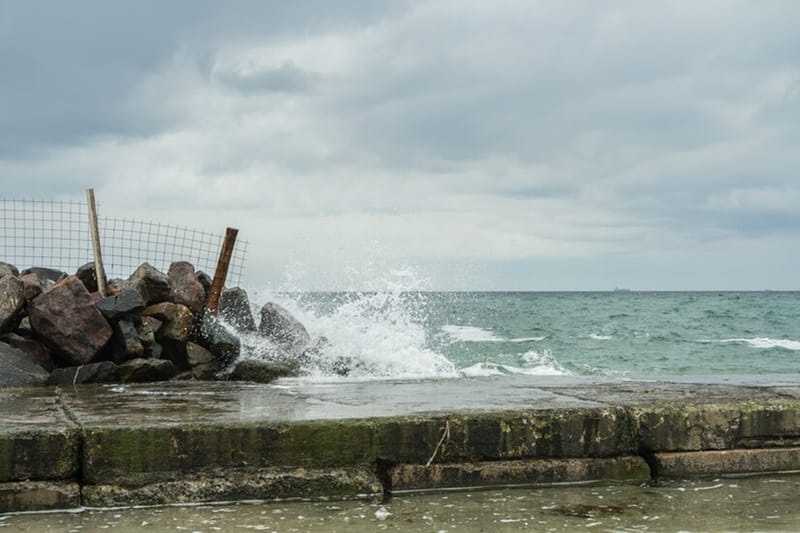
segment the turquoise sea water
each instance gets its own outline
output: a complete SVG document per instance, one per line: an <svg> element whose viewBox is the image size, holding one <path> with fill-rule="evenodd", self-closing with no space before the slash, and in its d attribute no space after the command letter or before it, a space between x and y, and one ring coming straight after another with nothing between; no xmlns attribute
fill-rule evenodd
<svg viewBox="0 0 800 533"><path fill-rule="evenodd" d="M352 377L392 377L465 376L524 373L542 375L615 376L636 378L715 375L800 374L800 292L579 292L557 293L525 292L456 292L450 293L387 291L360 293L256 293L253 299L256 307L271 299L290 309L313 334L329 340L319 356L305 368L311 377L331 377L346 372Z"/></svg>

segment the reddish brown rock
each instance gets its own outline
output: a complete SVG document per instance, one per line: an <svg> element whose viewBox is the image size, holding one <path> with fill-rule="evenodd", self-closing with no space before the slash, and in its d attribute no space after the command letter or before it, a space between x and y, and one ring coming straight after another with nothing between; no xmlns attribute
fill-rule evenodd
<svg viewBox="0 0 800 533"><path fill-rule="evenodd" d="M196 276L194 265L185 261L180 261L171 263L168 273L168 277L171 288L170 299L172 302L185 305L190 309L195 316L199 316L203 311L206 301L206 293L202 285Z"/></svg>
<svg viewBox="0 0 800 533"><path fill-rule="evenodd" d="M28 310L31 326L36 335L53 351L55 356L67 365L77 365L86 364L105 347L112 335L112 329L93 303L90 295L81 281L76 276L69 276L45 291L28 304Z"/></svg>
<svg viewBox="0 0 800 533"><path fill-rule="evenodd" d="M194 317L189 308L184 305L170 302L163 302L145 308L142 314L146 317L152 317L163 322L163 323L156 333L156 338L173 340L181 342L185 342L189 340L193 325Z"/></svg>

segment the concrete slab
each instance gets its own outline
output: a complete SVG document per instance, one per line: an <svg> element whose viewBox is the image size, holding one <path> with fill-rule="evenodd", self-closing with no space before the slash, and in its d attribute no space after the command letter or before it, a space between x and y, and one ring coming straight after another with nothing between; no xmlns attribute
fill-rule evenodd
<svg viewBox="0 0 800 533"><path fill-rule="evenodd" d="M761 449L745 449L666 453L658 453L654 454L651 461L654 475L659 477L680 478L688 478L708 475L758 473L788 471L800 471L800 448L763 448Z"/></svg>
<svg viewBox="0 0 800 533"><path fill-rule="evenodd" d="M626 456L610 458L555 459L538 459L473 463L455 463L424 465L398 465L392 468L389 473L390 485L389 490L394 493L422 490L507 485L526 485L556 483L597 481L601 480L634 483L641 483L650 480L650 469L644 459L638 456Z"/></svg>
<svg viewBox="0 0 800 533"><path fill-rule="evenodd" d="M61 405L55 389L49 388L15 389L0 389L0 482L28 480L55 480L72 478L77 475L79 468L80 435L77 427L68 417Z"/></svg>

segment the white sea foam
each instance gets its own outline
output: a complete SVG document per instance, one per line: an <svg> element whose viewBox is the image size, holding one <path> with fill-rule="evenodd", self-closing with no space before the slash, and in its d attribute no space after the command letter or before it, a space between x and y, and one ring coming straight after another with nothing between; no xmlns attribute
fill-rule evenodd
<svg viewBox="0 0 800 533"><path fill-rule="evenodd" d="M487 362L483 362L459 370L460 374L466 377L481 377L511 375L518 374L546 376L553 376L570 375L570 373L565 371L561 371L551 367L543 366L531 368L526 368Z"/></svg>
<svg viewBox="0 0 800 533"><path fill-rule="evenodd" d="M324 337L327 341L303 370L310 378L324 378L346 372L349 378L390 378L457 377L455 366L445 357L426 347L426 335L422 321L417 315L425 307L424 294L405 292L418 289L416 280L405 270L387 273L381 290L359 293L350 293L331 308L303 304L287 292L263 294L259 297L278 303L291 312L306 328L313 338ZM270 348L264 340L261 347L255 350L256 356L271 357Z"/></svg>
<svg viewBox="0 0 800 533"><path fill-rule="evenodd" d="M723 339L715 342L726 343L733 343L746 344L755 348L782 348L790 350L800 350L800 342L786 339L772 339L764 337L758 337L756 338L739 338Z"/></svg>
<svg viewBox="0 0 800 533"><path fill-rule="evenodd" d="M445 325L440 329L449 335L454 341L471 342L500 342L505 340L497 336L493 332L477 327L471 326Z"/></svg>
<svg viewBox="0 0 800 533"><path fill-rule="evenodd" d="M450 336L455 342L507 342L514 343L537 342L545 339L545 336L510 338L499 337L491 331L478 327L470 326L446 325L441 327L442 331Z"/></svg>
<svg viewBox="0 0 800 533"><path fill-rule="evenodd" d="M589 338L596 340L610 340L612 337L608 335L605 335L594 333L588 335Z"/></svg>
<svg viewBox="0 0 800 533"><path fill-rule="evenodd" d="M481 377L520 374L542 376L555 376L572 375L572 373L562 367L548 350L539 351L531 350L522 355L522 359L525 366L518 366L488 362L478 363L468 367L458 370L462 375L468 377Z"/></svg>

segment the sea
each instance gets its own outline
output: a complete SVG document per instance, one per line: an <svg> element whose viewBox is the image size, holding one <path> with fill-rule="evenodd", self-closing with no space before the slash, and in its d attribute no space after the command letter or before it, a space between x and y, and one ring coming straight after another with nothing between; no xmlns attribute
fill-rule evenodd
<svg viewBox="0 0 800 533"><path fill-rule="evenodd" d="M644 292L621 290L602 292L427 292L396 289L361 292L290 292L250 291L255 311L268 300L283 306L302 322L312 336L321 340L319 353L304 362L303 371L307 379L373 379L458 378L524 374L542 376L604 376L637 379L658 379L667 376L746 376L776 374L800 374L800 292ZM270 351L251 337L248 356L270 358Z"/></svg>
<svg viewBox="0 0 800 533"><path fill-rule="evenodd" d="M744 380L756 377L769 384L771 376L800 375L800 292L645 292L621 290L602 292L437 292L411 290L401 284L362 292L314 292L255 288L248 291L255 314L268 301L280 304L302 322L317 344L313 356L303 358L299 381L335 383L353 380L430 381L432 393L441 379L467 380L488 379L502 388L504 376L528 375L539 382L557 376L618 378L624 380L716 379ZM82 509L67 513L0 515L0 531L101 531L120 528L125 531L432 531L800 531L800 472L755 476L661 481L635 485L594 483L552 486L514 487L395 495L389 501L311 502L248 502L123 509ZM254 335L243 338L244 357L275 358L275 348Z"/></svg>

